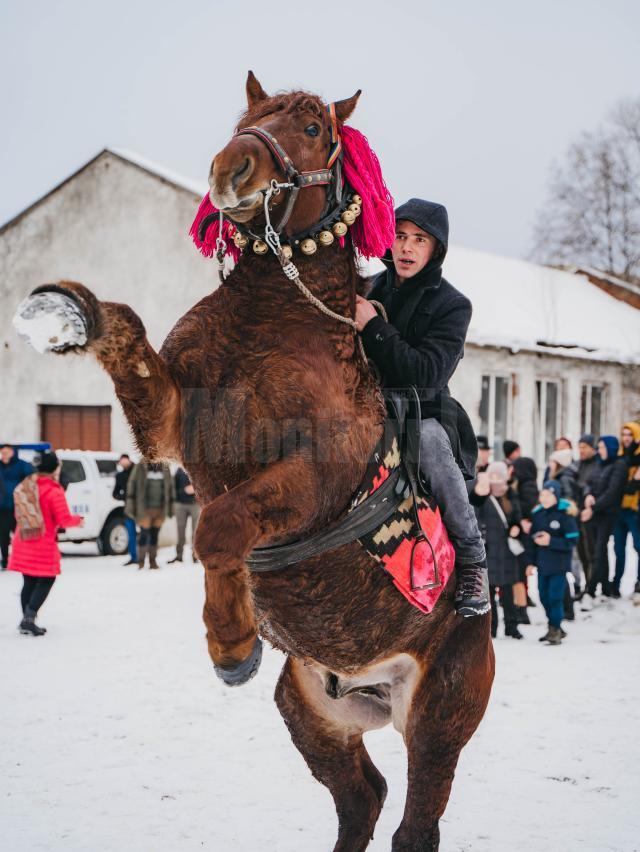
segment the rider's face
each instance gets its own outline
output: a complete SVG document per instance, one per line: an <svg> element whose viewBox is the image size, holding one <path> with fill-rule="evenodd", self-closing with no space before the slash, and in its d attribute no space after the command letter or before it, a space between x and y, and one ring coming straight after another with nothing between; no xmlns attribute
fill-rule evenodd
<svg viewBox="0 0 640 852"><path fill-rule="evenodd" d="M401 282L418 274L428 263L432 256L437 245L437 239L409 221L401 220L396 223L396 236L392 248L392 257L398 278Z"/></svg>

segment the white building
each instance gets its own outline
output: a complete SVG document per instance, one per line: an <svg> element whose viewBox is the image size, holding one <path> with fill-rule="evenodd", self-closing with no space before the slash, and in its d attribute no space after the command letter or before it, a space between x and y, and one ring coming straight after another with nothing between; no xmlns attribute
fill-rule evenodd
<svg viewBox="0 0 640 852"><path fill-rule="evenodd" d="M14 334L10 320L19 301L37 284L66 278L84 283L102 300L126 302L142 317L152 344L157 348L177 319L216 284L215 264L200 257L187 234L206 186L173 175L132 155L106 150L0 229L0 282L3 309L0 316L0 391L3 402L0 440L21 442L45 439L58 446L125 451L133 449L129 432L109 379L91 358L39 356ZM640 415L640 311L596 287L586 277L452 246L446 259L445 274L475 305L465 356L452 381L452 392L467 409L477 430L488 435L499 456L502 439L513 438L540 463L547 457L555 437L564 434L575 442L583 431L617 433L623 420Z"/></svg>

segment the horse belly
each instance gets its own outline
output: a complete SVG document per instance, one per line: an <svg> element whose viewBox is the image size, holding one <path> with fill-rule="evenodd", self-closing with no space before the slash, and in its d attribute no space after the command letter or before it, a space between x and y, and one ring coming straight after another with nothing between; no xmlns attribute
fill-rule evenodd
<svg viewBox="0 0 640 852"><path fill-rule="evenodd" d="M391 722L400 733L404 733L414 691L424 668L411 654L400 653L353 673L335 672L314 661L306 661L298 670L304 671L302 687L308 702L330 722L346 729L365 731L380 728Z"/></svg>

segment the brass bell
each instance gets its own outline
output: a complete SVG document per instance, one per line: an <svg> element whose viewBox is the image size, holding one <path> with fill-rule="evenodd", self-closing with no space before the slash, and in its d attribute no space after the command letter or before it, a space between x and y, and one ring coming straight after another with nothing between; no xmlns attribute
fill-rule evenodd
<svg viewBox="0 0 640 852"><path fill-rule="evenodd" d="M259 255L263 255L267 253L269 249L267 244L263 240L256 239L253 244L253 251Z"/></svg>
<svg viewBox="0 0 640 852"><path fill-rule="evenodd" d="M318 236L318 240L322 246L327 246L331 245L334 241L334 236L332 232L327 230L322 230Z"/></svg>
<svg viewBox="0 0 640 852"><path fill-rule="evenodd" d="M359 204L353 203L349 205L347 209L353 213L355 217L358 217L361 213L361 207Z"/></svg>
<svg viewBox="0 0 640 852"><path fill-rule="evenodd" d="M248 245L248 238L239 231L236 231L233 237L233 240L236 247L240 249L243 249Z"/></svg>
<svg viewBox="0 0 640 852"><path fill-rule="evenodd" d="M310 238L307 238L301 241L300 247L302 252L307 255L313 255L317 250L317 246L316 241Z"/></svg>
<svg viewBox="0 0 640 852"><path fill-rule="evenodd" d="M282 255L286 260L290 260L293 254L293 251L290 245L282 245L281 248Z"/></svg>
<svg viewBox="0 0 640 852"><path fill-rule="evenodd" d="M348 226L352 225L355 220L355 214L351 210L347 209L342 213L341 219L344 224Z"/></svg>
<svg viewBox="0 0 640 852"><path fill-rule="evenodd" d="M348 229L346 225L342 222L338 222L334 224L332 229L333 233L336 237L342 237L346 234Z"/></svg>
<svg viewBox="0 0 640 852"><path fill-rule="evenodd" d="M352 202L353 204L362 205L362 198L358 194L354 194L352 197Z"/></svg>

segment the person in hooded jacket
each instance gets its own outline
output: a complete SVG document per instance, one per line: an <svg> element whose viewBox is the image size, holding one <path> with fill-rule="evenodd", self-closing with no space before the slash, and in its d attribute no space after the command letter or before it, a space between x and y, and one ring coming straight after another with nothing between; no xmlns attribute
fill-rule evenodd
<svg viewBox="0 0 640 852"><path fill-rule="evenodd" d="M477 453L476 438L466 411L449 395L448 383L462 356L472 310L470 301L441 276L448 243L448 216L444 205L414 198L396 209L396 239L385 259L388 269L374 278L367 298L383 303L388 319L379 315L369 300L357 296L355 321L367 355L380 371L385 389L399 391L414 386L420 394L422 419L421 472L440 508L445 525L456 550L456 609L461 616L473 616L487 613L490 609L484 544L468 496L465 480L474 478Z"/></svg>
<svg viewBox="0 0 640 852"><path fill-rule="evenodd" d="M579 537L578 527L574 516L576 512L575 504L561 497L561 487L559 481L551 479L545 482L540 493L540 504L533 510L531 536L527 544L526 553L529 570L537 569L540 600L545 610L548 620L548 631L538 640L553 645L559 645L566 634L562 629L561 622L564 615L563 599L567 572L571 570L571 555Z"/></svg>
<svg viewBox="0 0 640 852"><path fill-rule="evenodd" d="M620 586L625 569L627 537L630 533L638 561L635 588L635 593L640 593L640 525L639 518L640 488L640 423L631 420L623 425L621 432L621 440L620 455L624 457L628 466L627 478L616 525L614 529L615 573L611 591L613 597L620 597Z"/></svg>
<svg viewBox="0 0 640 852"><path fill-rule="evenodd" d="M14 503L13 494L16 487L28 476L34 472L31 465L18 457L13 446L5 444L0 447L0 478L2 485L0 492L0 551L1 565L0 570L6 570L8 562L11 535L15 529Z"/></svg>
<svg viewBox="0 0 640 852"><path fill-rule="evenodd" d="M608 551L608 541L615 527L627 478L628 466L624 457L618 456L619 444L618 439L612 435L600 436L597 446L600 468L600 473L593 483L592 492L585 498L585 507L582 511L580 517L583 522L593 520L595 545L594 552L594 568L587 587L587 595L594 600L599 584L605 597L610 595ZM586 610L591 606L585 594L582 601L582 608Z"/></svg>
<svg viewBox="0 0 640 852"><path fill-rule="evenodd" d="M34 491L34 501L39 505L30 507L31 516L37 516L41 526L30 531L17 526L7 570L23 573L23 586L21 597L23 617L19 627L20 632L26 635L42 636L47 630L36 624L36 618L39 610L49 594L57 576L61 573L60 568L61 559L56 537L59 528L69 528L82 525L84 517L70 513L62 486L57 481L60 465L57 455L52 451L42 452L37 462L37 492Z"/></svg>

